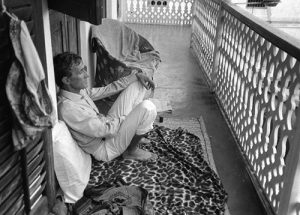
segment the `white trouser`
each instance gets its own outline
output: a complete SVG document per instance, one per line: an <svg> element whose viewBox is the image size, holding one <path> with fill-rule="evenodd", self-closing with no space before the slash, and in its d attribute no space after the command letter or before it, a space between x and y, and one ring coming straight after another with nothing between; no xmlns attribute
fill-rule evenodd
<svg viewBox="0 0 300 215"><path fill-rule="evenodd" d="M118 132L116 136L107 139L100 144L105 144L104 151L102 146L92 155L98 160L109 161L121 155L127 148L131 142L132 138L136 135L142 135L150 131L153 127L153 123L155 119L157 114L155 105L151 101L147 100L142 101L147 90L137 81L127 87L119 96L111 108L108 113L109 116L118 118L125 115L125 119L122 123Z"/></svg>

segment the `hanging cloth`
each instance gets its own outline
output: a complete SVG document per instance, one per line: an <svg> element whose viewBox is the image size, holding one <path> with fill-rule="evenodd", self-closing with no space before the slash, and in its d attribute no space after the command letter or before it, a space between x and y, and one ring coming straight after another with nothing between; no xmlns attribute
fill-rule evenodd
<svg viewBox="0 0 300 215"><path fill-rule="evenodd" d="M158 65L161 61L159 53L155 50L148 49L148 51L144 53L146 43L149 43L149 48L153 48L151 44L144 38L142 37L136 32L125 24L119 21L107 18L102 20L102 24L97 26L91 26L91 35L92 43L99 41L97 45L101 45L108 54L114 59L124 64L128 67L133 67L141 69L147 76L152 78L154 74L157 70ZM96 49L93 51L97 51L97 47L93 47ZM140 47L141 47L143 52L141 52Z"/></svg>
<svg viewBox="0 0 300 215"><path fill-rule="evenodd" d="M55 118L54 110L49 92L46 86L44 71L37 52L33 43L25 22L12 18L10 21L10 38L12 43L15 56L14 62L12 64L6 82L6 92L13 114L13 124L12 137L15 150L19 150L27 146L41 132L46 128L50 127L54 124Z"/></svg>

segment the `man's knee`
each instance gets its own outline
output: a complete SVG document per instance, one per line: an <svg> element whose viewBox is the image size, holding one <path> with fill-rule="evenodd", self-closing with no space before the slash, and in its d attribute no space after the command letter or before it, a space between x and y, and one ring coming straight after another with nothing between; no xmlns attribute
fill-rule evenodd
<svg viewBox="0 0 300 215"><path fill-rule="evenodd" d="M145 91L145 89L142 84L138 81L134 81L134 82L130 84L127 88L133 88L134 91Z"/></svg>
<svg viewBox="0 0 300 215"><path fill-rule="evenodd" d="M156 117L157 114L156 107L153 102L152 102L149 100L145 100L143 101L142 101L140 105L142 109L143 109L148 112L155 117Z"/></svg>

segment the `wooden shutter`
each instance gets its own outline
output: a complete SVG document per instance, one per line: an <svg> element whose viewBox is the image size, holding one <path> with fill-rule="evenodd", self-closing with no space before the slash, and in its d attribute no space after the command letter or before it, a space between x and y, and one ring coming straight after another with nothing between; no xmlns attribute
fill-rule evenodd
<svg viewBox="0 0 300 215"><path fill-rule="evenodd" d="M47 199L45 189L46 183L45 152L43 146L43 134L39 135L31 144L23 150L15 151L13 147L11 135L12 129L12 116L5 91L5 85L8 72L14 58L12 46L9 37L9 20L8 16L4 14L0 14L0 101L0 214L30 214L45 214L38 207L42 205L47 206ZM29 31L34 42L37 42L38 32L35 24L34 5L32 0L12 0L5 1L7 10L15 14L20 19L26 22Z"/></svg>
<svg viewBox="0 0 300 215"><path fill-rule="evenodd" d="M263 0L248 0L247 3L247 7L265 7L264 3L263 5Z"/></svg>
<svg viewBox="0 0 300 215"><path fill-rule="evenodd" d="M96 25L101 24L101 22L102 18L106 17L106 0L48 0L48 4L50 9L56 10L65 14L72 16L81 20L89 22Z"/></svg>
<svg viewBox="0 0 300 215"><path fill-rule="evenodd" d="M79 27L79 23L77 19L73 17L67 15L53 10L49 10L50 26L51 34L52 48L52 52L53 56L54 56L60 53L68 51L80 54L80 44Z"/></svg>

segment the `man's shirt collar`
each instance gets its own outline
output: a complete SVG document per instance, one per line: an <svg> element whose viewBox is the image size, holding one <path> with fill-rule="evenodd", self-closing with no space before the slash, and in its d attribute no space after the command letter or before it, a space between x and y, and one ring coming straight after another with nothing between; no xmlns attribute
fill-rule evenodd
<svg viewBox="0 0 300 215"><path fill-rule="evenodd" d="M81 101L83 99L83 95L82 94L78 94L74 93L61 89L59 94L60 96L68 99L74 101ZM82 93L81 91L80 93Z"/></svg>

